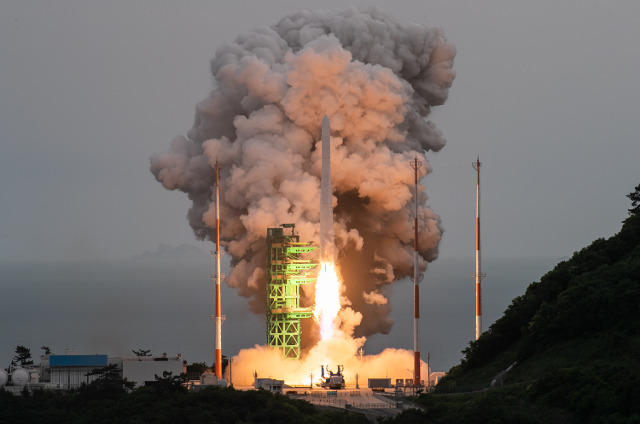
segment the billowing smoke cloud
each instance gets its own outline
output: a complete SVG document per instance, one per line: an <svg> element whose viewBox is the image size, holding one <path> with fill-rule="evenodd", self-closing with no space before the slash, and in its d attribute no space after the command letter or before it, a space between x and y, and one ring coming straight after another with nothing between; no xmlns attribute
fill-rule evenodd
<svg viewBox="0 0 640 424"><path fill-rule="evenodd" d="M313 387L321 383L320 365L328 365L332 371L337 371L337 365L343 365L345 382L349 386L355 385L357 377L360 384L364 386L369 378L389 377L393 379L411 377L411 372L406 368L415 361L413 351L389 348L377 355L357 355L358 350L365 343L365 337L353 338L353 331L363 317L349 308L340 311L340 330L335 330L334 337L320 341L307 351L305 356L299 362L284 358L279 350L268 346L254 346L254 348L241 350L233 359L233 384L240 386L252 385L255 372L259 377L286 378L285 383L291 385L309 385L313 374ZM427 364L421 361L421 375L426 381L428 371Z"/></svg>
<svg viewBox="0 0 640 424"><path fill-rule="evenodd" d="M320 137L321 121L325 114L330 118L332 130L331 151L336 243L339 267L345 281L345 296L353 309L362 315L362 321L354 330L357 337L390 330L392 323L389 317L392 305L384 298L383 287L413 273L413 171L408 162L416 156L425 164L420 170L421 178L430 170L424 156L425 151L438 151L446 144L441 132L427 118L432 106L444 103L455 75L452 67L456 48L445 40L440 28L398 22L378 8L353 8L337 11L302 11L286 17L273 27L256 29L219 48L211 62L214 84L211 94L196 107L195 123L186 136L173 139L169 151L151 157L151 171L166 189L185 191L193 203L187 216L197 238L215 240L215 197L213 165L218 161L221 168L221 244L232 257L232 269L225 282L250 300L254 312L265 311L265 229L293 222L303 241L318 240L321 166ZM422 186L419 200L420 268L436 258L442 233L439 217L425 206L427 197Z"/></svg>

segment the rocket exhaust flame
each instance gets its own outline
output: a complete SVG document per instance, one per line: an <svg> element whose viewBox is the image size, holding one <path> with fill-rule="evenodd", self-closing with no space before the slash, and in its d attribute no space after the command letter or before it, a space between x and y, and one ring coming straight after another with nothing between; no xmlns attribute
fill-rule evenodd
<svg viewBox="0 0 640 424"><path fill-rule="evenodd" d="M294 222L302 240L321 240L320 222L322 213L317 200L321 195L321 154L329 151L319 144L320 123L325 113L332 120L331 154L334 165L328 201L332 205L330 262L345 281L338 285L338 298L345 305L336 318L332 338L319 342L324 346L348 338L340 352L358 348L360 337L391 331L390 303L384 301L383 287L413 274L413 172L405 164L416 156L425 163L417 177L422 178L431 170L424 158L424 151L438 151L446 144L442 134L428 118L431 108L444 103L456 73L452 70L455 48L435 26L401 23L377 7L351 8L335 11L301 11L286 17L272 27L255 29L220 47L211 62L214 84L209 96L197 105L194 125L185 136L175 137L167 151L151 157L151 172L166 189L184 191L192 204L187 217L197 238L215 241L216 208L211 194L215 194L213 165L220 160L220 185L226 189L218 209L226 224L220 228L220 244L231 257L231 270L224 282L249 300L254 313L266 312L265 229L287 222ZM442 231L438 215L425 206L427 196L422 187L418 193L419 265L422 272L437 257ZM322 357L317 363L343 364L349 373L349 361Z"/></svg>
<svg viewBox="0 0 640 424"><path fill-rule="evenodd" d="M336 319L341 308L340 299L340 281L338 277L334 263L330 262L321 262L320 269L317 280L316 286L314 315L320 326L320 330L321 340L326 340L333 337L336 324Z"/></svg>

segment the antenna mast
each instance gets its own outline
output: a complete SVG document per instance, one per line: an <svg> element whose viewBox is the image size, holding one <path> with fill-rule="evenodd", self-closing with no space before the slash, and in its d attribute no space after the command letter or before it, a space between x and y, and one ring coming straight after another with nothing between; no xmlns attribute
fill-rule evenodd
<svg viewBox="0 0 640 424"><path fill-rule="evenodd" d="M487 275L481 271L480 240L480 171L481 163L478 156L477 161L472 163L473 168L477 171L477 176L476 212L476 267L475 272L470 275L474 278L476 285L476 327L475 332L476 340L480 337L482 330L481 295L481 280Z"/></svg>
<svg viewBox="0 0 640 424"><path fill-rule="evenodd" d="M410 163L411 168L414 170L415 186L415 202L414 225L414 371L413 382L414 386L419 386L421 382L420 369L421 362L419 348L419 280L418 276L419 272L418 263L418 169L422 167L422 162L416 157Z"/></svg>

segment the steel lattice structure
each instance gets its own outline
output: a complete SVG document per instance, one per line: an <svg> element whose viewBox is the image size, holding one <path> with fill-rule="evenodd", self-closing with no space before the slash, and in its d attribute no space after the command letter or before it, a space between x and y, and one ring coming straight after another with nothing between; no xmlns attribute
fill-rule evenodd
<svg viewBox="0 0 640 424"><path fill-rule="evenodd" d="M283 224L278 228L267 228L267 342L269 346L280 348L285 358L299 359L301 352L301 319L311 317L313 313L311 307L300 307L300 285L312 283L316 280L315 276L310 276L308 272L317 266L317 260L301 259L301 254L309 253L317 249L317 245L311 242L305 243L299 241L299 236L295 234L295 224ZM291 234L284 234L284 228L291 228Z"/></svg>

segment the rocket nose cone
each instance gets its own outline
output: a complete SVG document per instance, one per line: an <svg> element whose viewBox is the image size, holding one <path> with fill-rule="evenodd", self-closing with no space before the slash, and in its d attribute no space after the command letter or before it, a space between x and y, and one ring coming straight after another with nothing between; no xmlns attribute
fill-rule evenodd
<svg viewBox="0 0 640 424"><path fill-rule="evenodd" d="M323 142L324 143L328 143L330 138L330 125L329 118L325 115L322 121L321 130L321 135Z"/></svg>

